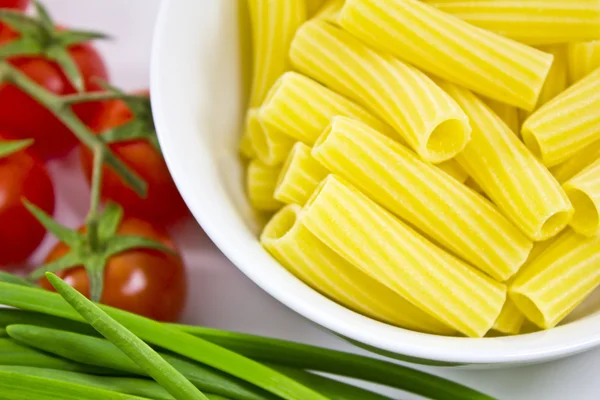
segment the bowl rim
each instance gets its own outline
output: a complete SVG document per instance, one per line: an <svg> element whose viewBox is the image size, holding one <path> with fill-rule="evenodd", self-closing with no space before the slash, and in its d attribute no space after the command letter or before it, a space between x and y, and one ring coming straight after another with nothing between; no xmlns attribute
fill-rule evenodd
<svg viewBox="0 0 600 400"><path fill-rule="evenodd" d="M174 100L165 95L167 80L163 78L169 68L166 63L173 49L164 38L170 29L181 29L183 22L181 17L174 24L171 12L174 6L197 0L162 0L155 26L152 47L150 81L152 107L159 141L169 170L178 189L193 215L213 242L228 259L253 282L280 302L309 320L343 337L387 353L443 363L474 364L494 364L529 363L547 361L584 351L600 344L600 313L550 330L514 336L483 338L446 337L416 332L388 325L358 314L324 297L290 274L263 250L258 260L245 257L239 249L250 246L242 241L234 242L219 219L224 213L212 211L220 199L218 178L210 174L190 175L185 160L177 149L184 150L185 144L180 139L181 135L191 135L192 129L174 129L174 117L167 112L168 107ZM253 268L257 262L276 264L282 271L278 278L285 279L289 286L283 290L279 282ZM206 148L199 148L196 157L209 169L211 156ZM203 183L203 196L195 196L191 186L199 180ZM196 19L195 24L201 25Z"/></svg>

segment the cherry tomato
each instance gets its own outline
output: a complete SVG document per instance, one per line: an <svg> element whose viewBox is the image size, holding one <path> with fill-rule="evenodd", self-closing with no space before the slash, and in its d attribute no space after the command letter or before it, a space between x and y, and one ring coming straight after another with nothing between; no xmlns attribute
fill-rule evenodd
<svg viewBox="0 0 600 400"><path fill-rule="evenodd" d="M8 8L13 9L24 10L28 7L29 0L0 0L0 8Z"/></svg>
<svg viewBox="0 0 600 400"><path fill-rule="evenodd" d="M154 250L137 249L125 251L112 257L108 260L104 274L104 287L101 299L101 303L122 309L160 321L176 321L181 313L186 297L186 274L181 258L175 255ZM134 218L126 217L121 223L117 233L124 235L138 235L157 241L172 249L177 250L167 233L149 222ZM84 295L89 298L89 283L86 271L81 266L57 273L61 278ZM63 256L69 252L69 247L60 242L47 256L46 262L51 262ZM47 280L43 278L40 283L43 288L54 290Z"/></svg>
<svg viewBox="0 0 600 400"><path fill-rule="evenodd" d="M27 199L49 214L53 214L55 203L53 185L43 164L27 151L21 151L7 156L0 158L0 265L4 268L10 268L29 257L38 246L44 237L46 232L42 225L34 218L24 206L22 202L23 197Z"/></svg>
<svg viewBox="0 0 600 400"><path fill-rule="evenodd" d="M12 139L33 138L35 142L31 149L45 159L63 156L71 150L78 142L75 136L51 113L29 96L12 85L5 84L0 86L0 127L9 131ZM16 67L37 83L53 93L60 95L73 94L75 90L58 65L42 57L15 57L8 60ZM88 42L69 47L69 53L79 68L83 77L86 91L92 91L103 90L96 79L108 81L108 74L104 63L98 52ZM102 108L100 103L79 104L73 108L75 112L83 122L89 125L94 123ZM15 39L18 35L12 30L5 28L0 28L0 46Z"/></svg>
<svg viewBox="0 0 600 400"><path fill-rule="evenodd" d="M112 169L105 167L103 172L102 189L103 198L112 200L122 205L128 215L139 216L147 220L153 221L163 225L168 225L183 219L189 212L172 179L162 155L147 140L136 140L125 142L114 143L109 146L116 155L143 179L148 183L148 189L146 198L142 198L126 185ZM130 121L133 116L131 112L123 101L111 101L106 103L104 110L93 127L94 131L101 132L120 126ZM86 147L81 146L81 159L82 165L89 182L93 166L93 155Z"/></svg>

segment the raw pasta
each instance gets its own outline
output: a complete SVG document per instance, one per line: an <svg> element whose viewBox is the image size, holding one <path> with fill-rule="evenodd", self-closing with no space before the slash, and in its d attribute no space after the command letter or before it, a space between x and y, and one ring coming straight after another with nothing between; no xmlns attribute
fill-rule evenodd
<svg viewBox="0 0 600 400"><path fill-rule="evenodd" d="M306 21L307 3L303 0L281 0L277 1L267 0L248 0L252 31L253 63L253 73L250 98L250 107L256 107L261 104L267 92L277 78L289 68L287 53L291 42L298 27Z"/></svg>
<svg viewBox="0 0 600 400"><path fill-rule="evenodd" d="M309 145L313 144L321 133L329 123L332 117L339 115L352 117L358 119L391 136L398 136L393 129L353 102L309 78L295 72L286 72L273 86L260 110L260 118L265 124L278 130L293 138Z"/></svg>
<svg viewBox="0 0 600 400"><path fill-rule="evenodd" d="M287 204L293 204L304 205L317 186L328 174L328 170L312 157L310 148L299 141L294 146L280 173L274 194L275 199Z"/></svg>
<svg viewBox="0 0 600 400"><path fill-rule="evenodd" d="M543 106L529 117L523 124L522 133L523 139L531 151L539 157L546 166L554 166L566 160L579 151L600 139L600 68L599 68Z"/></svg>
<svg viewBox="0 0 600 400"><path fill-rule="evenodd" d="M565 43L600 38L600 2L596 0L453 0L449 1L439 0L424 0L429 4L444 12L451 14L469 23L482 28L530 45L535 45Z"/></svg>
<svg viewBox="0 0 600 400"><path fill-rule="evenodd" d="M283 133L276 128L267 124L262 120L258 109L250 109L247 114L246 127L246 132L248 132L253 148L253 152L257 157L261 161L265 164L273 166L281 164L286 158L295 142L293 138Z"/></svg>
<svg viewBox="0 0 600 400"><path fill-rule="evenodd" d="M534 108L552 62L552 56L530 47L474 26L417 0L347 0L341 12L340 25L375 48L392 54L434 75L472 90L487 97L528 110Z"/></svg>
<svg viewBox="0 0 600 400"><path fill-rule="evenodd" d="M329 175L317 189L305 207L303 218L304 224L315 236L347 260L415 305L449 326L468 336L481 337L490 329L500 312L505 300L506 287L470 267L463 262L440 249L379 206L357 190L343 183L333 175Z"/></svg>
<svg viewBox="0 0 600 400"><path fill-rule="evenodd" d="M538 241L552 237L562 230L568 223L574 211L566 195L552 175L526 148L499 117L494 114L482 101L469 91L449 83L439 84L458 102L469 117L473 129L471 143L455 158L460 164L510 220L532 239Z"/></svg>
<svg viewBox="0 0 600 400"><path fill-rule="evenodd" d="M473 193L461 184L436 168L421 161L406 148L357 121L342 117L334 117L332 123L315 144L312 153L314 158L332 172L359 188L363 193L449 250L501 282L511 277L525 261L532 247L532 242L488 202L480 196Z"/></svg>
<svg viewBox="0 0 600 400"><path fill-rule="evenodd" d="M290 205L280 210L265 227L260 240L262 245L293 274L318 291L351 309L378 320L417 331L439 334L451 335L456 332L430 316L385 286L353 266L314 236L302 223L300 206Z"/></svg>
<svg viewBox="0 0 600 400"><path fill-rule="evenodd" d="M284 204L274 199L274 191L281 168L266 165L258 160L252 160L249 164L246 173L246 188L251 205L256 209L262 211L275 211L281 208Z"/></svg>
<svg viewBox="0 0 600 400"><path fill-rule="evenodd" d="M600 236L589 238L580 235L569 229L555 239L547 249L520 272L508 289L510 297L527 318L541 328L546 329L554 327L592 292L600 282Z"/></svg>
<svg viewBox="0 0 600 400"><path fill-rule="evenodd" d="M416 69L390 56L380 54L370 49L350 34L323 21L313 21L305 24L300 28L291 46L290 57L294 67L298 70L362 105L391 125L416 152L424 159L431 162L441 162L453 157L464 148L469 139L470 129L467 118L454 101L430 80L427 76Z"/></svg>
<svg viewBox="0 0 600 400"><path fill-rule="evenodd" d="M600 159L593 164L572 178L562 186L569 197L574 207L575 212L570 223L571 228L576 232L585 236L596 236L600 233Z"/></svg>
<svg viewBox="0 0 600 400"><path fill-rule="evenodd" d="M568 61L569 79L571 84L575 83L599 67L600 67L600 40L592 40L594 41L569 43L568 46Z"/></svg>

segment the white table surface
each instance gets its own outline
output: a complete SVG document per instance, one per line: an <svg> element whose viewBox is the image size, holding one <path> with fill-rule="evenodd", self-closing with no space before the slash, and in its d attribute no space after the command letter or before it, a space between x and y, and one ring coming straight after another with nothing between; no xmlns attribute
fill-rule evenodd
<svg viewBox="0 0 600 400"><path fill-rule="evenodd" d="M280 304L256 286L232 265L212 244L195 222L190 221L173 231L185 256L189 274L189 299L184 315L184 322L290 339L350 351L360 351L311 323ZM152 32L160 0L44 0L57 21L73 27L100 30L112 35L116 40L98 44L109 65L113 82L126 89L146 88L149 83L149 66ZM585 400L600 399L600 349L563 360L539 365L499 370L468 370L418 367L471 386L503 400ZM82 222L87 209L88 196L76 156L74 153L69 160L55 163L51 167L59 197L58 216L62 222L76 227ZM393 398L405 400L420 398L404 393L383 390ZM39 259L55 241L48 237L34 258ZM67 195L75 189L80 189L81 196Z"/></svg>

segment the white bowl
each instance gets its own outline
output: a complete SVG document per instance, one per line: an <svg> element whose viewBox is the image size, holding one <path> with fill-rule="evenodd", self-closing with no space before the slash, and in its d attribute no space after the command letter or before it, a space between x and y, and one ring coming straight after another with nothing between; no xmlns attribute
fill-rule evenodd
<svg viewBox="0 0 600 400"><path fill-rule="evenodd" d="M385 324L360 315L329 300L301 282L276 262L258 243L255 223L243 191L241 166L237 154L237 145L244 108L239 36L247 40L249 33L238 34L238 3L246 0L164 0L156 26L151 71L151 87L154 115L164 155L177 185L194 216L223 253L244 273L260 287L291 309L331 331L359 345L390 356L411 361L446 365L477 364L507 364L541 362L581 352L600 343L600 315L590 315L597 310L598 300L578 311L579 319L548 331L518 336L476 339L438 336L414 332Z"/></svg>

